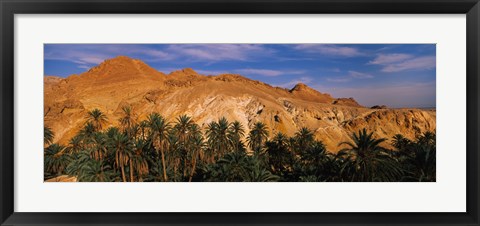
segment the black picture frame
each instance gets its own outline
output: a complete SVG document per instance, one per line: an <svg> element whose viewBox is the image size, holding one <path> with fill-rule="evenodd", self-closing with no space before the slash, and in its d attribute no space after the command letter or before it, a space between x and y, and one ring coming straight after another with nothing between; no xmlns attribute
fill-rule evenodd
<svg viewBox="0 0 480 226"><path fill-rule="evenodd" d="M479 225L479 199L478 195L479 171L479 114L479 72L480 54L479 48L480 36L480 0L257 0L232 1L222 0L100 0L96 1L88 0L0 0L1 24L0 69L1 67L0 114L1 121L0 142L1 151L0 156L0 225L155 225L276 225L391 225ZM467 192L467 211L463 213L32 213L14 212L14 80L14 14L86 14L135 14L210 13L215 14L224 13L269 14L273 13L288 14L298 13L303 14L336 13L413 14L467 14L467 90L465 90L467 97Z"/></svg>

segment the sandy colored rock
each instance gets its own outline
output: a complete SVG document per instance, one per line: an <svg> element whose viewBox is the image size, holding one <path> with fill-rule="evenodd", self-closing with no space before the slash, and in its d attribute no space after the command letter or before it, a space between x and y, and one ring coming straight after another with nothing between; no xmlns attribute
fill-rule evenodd
<svg viewBox="0 0 480 226"><path fill-rule="evenodd" d="M362 107L354 98L350 97L351 98L339 98L335 99L332 103L334 105L341 105L355 107Z"/></svg>
<svg viewBox="0 0 480 226"><path fill-rule="evenodd" d="M64 175L63 175L53 178L50 179L45 181L46 182L77 182L77 178L72 176Z"/></svg>

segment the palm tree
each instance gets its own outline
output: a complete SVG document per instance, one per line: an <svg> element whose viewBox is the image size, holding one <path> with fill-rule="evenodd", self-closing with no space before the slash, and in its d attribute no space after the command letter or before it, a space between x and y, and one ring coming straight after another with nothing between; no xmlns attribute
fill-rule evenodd
<svg viewBox="0 0 480 226"><path fill-rule="evenodd" d="M247 174L243 181L250 182L272 182L277 181L281 178L278 176L273 174L264 167L261 159L260 159L256 156L249 156L245 159L247 160L246 166L247 164Z"/></svg>
<svg viewBox="0 0 480 226"><path fill-rule="evenodd" d="M81 139L84 144L91 144L94 138L95 133L98 131L92 122L87 122L83 128L79 131L79 135Z"/></svg>
<svg viewBox="0 0 480 226"><path fill-rule="evenodd" d="M92 123L92 124L96 131L98 131L102 130L104 124L105 125L107 122L107 116L100 110L96 108L88 112L86 117L87 119L87 123Z"/></svg>
<svg viewBox="0 0 480 226"><path fill-rule="evenodd" d="M132 144L129 139L125 134L121 133L117 133L113 134L109 141L109 146L113 151L114 149L115 157L115 166L121 170L121 173L123 182L127 181L125 173L125 166L130 163L129 161L132 156L133 152L132 154L133 149ZM130 168L131 172L134 169Z"/></svg>
<svg viewBox="0 0 480 226"><path fill-rule="evenodd" d="M130 138L134 139L139 138L139 134L141 129L139 125L140 124L132 124L129 129L127 129L126 133L128 134Z"/></svg>
<svg viewBox="0 0 480 226"><path fill-rule="evenodd" d="M90 160L79 170L78 181L83 182L108 182L112 181L113 174L112 172L108 170L110 166L104 166L101 161Z"/></svg>
<svg viewBox="0 0 480 226"><path fill-rule="evenodd" d="M431 132L426 132L418 136L417 137L415 142L411 141L407 149L408 150L408 154L403 160L402 164L407 172L408 172L404 179L406 181L428 181L432 182L436 181L436 134Z"/></svg>
<svg viewBox="0 0 480 226"><path fill-rule="evenodd" d="M242 142L241 140L244 136L245 135L245 131L242 125L239 121L235 121L231 123L230 126L228 134L229 140L231 141L232 145L234 151L244 151L244 147Z"/></svg>
<svg viewBox="0 0 480 226"><path fill-rule="evenodd" d="M106 133L107 137L111 138L115 135L121 132L120 131L117 127L110 127L106 130L105 135Z"/></svg>
<svg viewBox="0 0 480 226"><path fill-rule="evenodd" d="M296 145L296 147L300 153L305 151L314 141L314 135L312 131L305 127L302 127L300 130L295 133L295 137L294 137Z"/></svg>
<svg viewBox="0 0 480 226"><path fill-rule="evenodd" d="M194 174L196 170L197 162L198 158L199 159L204 147L204 142L202 134L200 129L198 125L197 124L193 124L190 129L191 133L191 135L189 143L191 166L189 178L189 182L191 182Z"/></svg>
<svg viewBox="0 0 480 226"><path fill-rule="evenodd" d="M207 124L207 128L205 132L207 139L208 150L207 151L208 158L211 163L213 163L216 156L219 148L218 145L217 135L218 131L218 123L214 121L211 122Z"/></svg>
<svg viewBox="0 0 480 226"><path fill-rule="evenodd" d="M105 134L100 132L96 132L93 136L93 140L92 141L94 145L92 153L92 158L98 161L102 161L106 156L108 151L107 147L108 143L107 138Z"/></svg>
<svg viewBox="0 0 480 226"><path fill-rule="evenodd" d="M338 166L338 162L334 156L328 153L326 148L324 144L320 141L314 140L309 146L298 155L296 161L294 161L293 167L294 169L290 179L294 181L310 182L329 181L337 181L338 177L337 172L341 170Z"/></svg>
<svg viewBox="0 0 480 226"><path fill-rule="evenodd" d="M255 156L248 156L243 152L231 152L226 154L215 163L215 164L207 166L205 170L204 179L206 181L233 182L257 182L278 181L279 177L273 174L264 168L259 159Z"/></svg>
<svg viewBox="0 0 480 226"><path fill-rule="evenodd" d="M257 154L261 154L260 153L264 145L268 138L269 134L267 126L263 123L261 122L257 122L256 124L255 122L253 129L251 130L247 139L249 147Z"/></svg>
<svg viewBox="0 0 480 226"><path fill-rule="evenodd" d="M274 182L279 180L280 179L279 176L273 174L269 171L262 167L256 166L258 167L254 167L253 170L248 171L248 176L246 181L251 182Z"/></svg>
<svg viewBox="0 0 480 226"><path fill-rule="evenodd" d="M71 157L72 161L69 163L65 169L65 173L69 175L79 177L80 171L85 165L86 164L91 161L96 161L91 158L91 156L90 149L82 149L82 151L80 152L73 152L71 153Z"/></svg>
<svg viewBox="0 0 480 226"><path fill-rule="evenodd" d="M398 150L400 151L405 149L410 145L411 141L400 134L396 134L393 138L392 145L393 146Z"/></svg>
<svg viewBox="0 0 480 226"><path fill-rule="evenodd" d="M170 180L172 180L176 182L180 180L178 176L178 172L181 164L181 161L186 157L185 153L186 149L180 144L179 138L176 134L173 130L170 130L168 134L167 141L169 145L167 146L169 155L168 153L166 162L171 163L166 165L170 167L168 169L167 167L167 172L171 172L173 176Z"/></svg>
<svg viewBox="0 0 480 226"><path fill-rule="evenodd" d="M45 126L44 129L44 144L47 145L52 143L54 138L54 134L50 127Z"/></svg>
<svg viewBox="0 0 480 226"><path fill-rule="evenodd" d="M288 138L284 133L280 132L279 132L273 137L272 142L274 142L276 145L281 146L287 148L288 148L289 142L288 143Z"/></svg>
<svg viewBox="0 0 480 226"><path fill-rule="evenodd" d="M75 135L77 136L72 137L69 142L69 146L67 148L68 153L73 154L80 152L83 149L82 138L80 135Z"/></svg>
<svg viewBox="0 0 480 226"><path fill-rule="evenodd" d="M402 171L397 161L391 157L391 155L388 150L378 145L387 140L385 138L377 139L373 138L373 133L367 133L366 128L356 133L352 133L351 138L354 142L341 142L338 146L345 145L349 147L341 149L336 156L341 158L344 162L341 172L348 180L353 181L398 181L398 178L402 176Z"/></svg>
<svg viewBox="0 0 480 226"><path fill-rule="evenodd" d="M140 136L141 134L141 139L146 140L145 132L148 127L149 126L148 121L144 120L139 123L140 134L141 132Z"/></svg>
<svg viewBox="0 0 480 226"><path fill-rule="evenodd" d="M239 152L232 152L226 154L218 160L212 169L209 169L207 181L211 181L236 182L242 182L247 180L248 172L248 157L245 153Z"/></svg>
<svg viewBox="0 0 480 226"><path fill-rule="evenodd" d="M322 142L318 141L314 141L311 145L307 147L307 148L303 153L301 157L301 158L309 164L312 164L317 166L321 165L322 161L326 158L327 152L325 145Z"/></svg>
<svg viewBox="0 0 480 226"><path fill-rule="evenodd" d="M415 138L417 139L417 143L420 144L424 145L435 146L436 140L436 134L432 132L428 131Z"/></svg>
<svg viewBox="0 0 480 226"><path fill-rule="evenodd" d="M182 115L177 118L177 122L175 126L174 125L174 130L176 135L179 139L180 144L184 146L185 145L190 132L189 130L192 124L194 124L194 123L190 117L186 115Z"/></svg>
<svg viewBox="0 0 480 226"><path fill-rule="evenodd" d="M175 127L174 125L173 131L174 135L178 138L179 145L178 147L180 152L179 159L175 160L177 161L175 162L183 160L183 177L187 177L187 172L190 168L186 166L189 164L187 163L189 152L191 151L188 146L189 146L189 142L188 142L191 135L190 127L195 124L194 123L193 121L189 116L185 115L181 115L177 118L176 123Z"/></svg>
<svg viewBox="0 0 480 226"><path fill-rule="evenodd" d="M119 120L121 127L124 131L128 131L129 134L132 126L136 123L136 116L132 111L131 107L129 106L124 106L122 107L123 115Z"/></svg>
<svg viewBox="0 0 480 226"><path fill-rule="evenodd" d="M411 162L415 167L414 176L415 174L415 180L420 181L425 181L436 182L436 149L434 145L417 144L415 147L415 157L411 158Z"/></svg>
<svg viewBox="0 0 480 226"><path fill-rule="evenodd" d="M229 138L229 122L225 117L221 117L218 122L212 122L207 125L207 129L206 133L207 139L207 143L210 147L213 152L212 154L212 158L214 157L218 159L226 153L227 153L229 149L232 145L231 146L231 141Z"/></svg>
<svg viewBox="0 0 480 226"><path fill-rule="evenodd" d="M61 145L57 144L52 144L45 149L44 158L44 163L45 171L48 172L53 175L58 175L62 174L69 163L70 159L69 155L65 152L65 147Z"/></svg>
<svg viewBox="0 0 480 226"><path fill-rule="evenodd" d="M157 113L151 113L147 118L149 130L149 138L152 146L154 146L155 150L161 154L161 158L163 171L163 176L164 182L168 180L166 171L165 152L167 148L168 143L168 137L170 129L170 125L162 116Z"/></svg>
<svg viewBox="0 0 480 226"><path fill-rule="evenodd" d="M134 147L134 151L131 158L130 159L130 172L131 182L135 181L134 180L134 169L133 171L134 168L138 176L138 181L142 181L142 177L148 174L149 170L146 153L144 150L147 144L142 140L140 139L135 141Z"/></svg>
<svg viewBox="0 0 480 226"><path fill-rule="evenodd" d="M291 166L294 158L293 153L289 149L289 145L288 138L284 133L278 132L271 141L266 142L265 146L268 154L269 163L274 173L286 173Z"/></svg>

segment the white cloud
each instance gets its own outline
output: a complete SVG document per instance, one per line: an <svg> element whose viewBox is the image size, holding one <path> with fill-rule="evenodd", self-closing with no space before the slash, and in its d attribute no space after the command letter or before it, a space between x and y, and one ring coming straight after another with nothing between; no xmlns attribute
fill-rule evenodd
<svg viewBox="0 0 480 226"><path fill-rule="evenodd" d="M88 56L86 57L78 57L78 59L77 60L73 60L73 62L80 64L99 64L105 60L105 58L100 57Z"/></svg>
<svg viewBox="0 0 480 226"><path fill-rule="evenodd" d="M264 55L272 52L260 45L246 44L198 44L194 45L182 44L180 45L170 45L167 49L169 53L185 57L190 60L195 61L215 61L236 60L247 61L259 55Z"/></svg>
<svg viewBox="0 0 480 226"><path fill-rule="evenodd" d="M302 70L281 70L259 69L247 68L245 69L233 69L226 71L228 70L210 70L198 69L194 69L197 73L205 75L211 75L230 74L237 73L235 74L248 75L258 75L262 76L273 77L283 75L296 75L303 74L306 72ZM174 71L178 70L182 70L179 68L157 68L157 70L163 72L167 74Z"/></svg>
<svg viewBox="0 0 480 226"><path fill-rule="evenodd" d="M303 74L306 72L302 70L279 70L263 69L259 69L247 68L245 69L236 69L233 71L240 74L253 75L258 75L272 77L288 74L293 75Z"/></svg>
<svg viewBox="0 0 480 226"><path fill-rule="evenodd" d="M282 75L283 73L282 71L265 69L237 69L235 71L241 74L258 75L267 76L272 77Z"/></svg>
<svg viewBox="0 0 480 226"><path fill-rule="evenodd" d="M353 80L354 79L369 79L374 78L374 76L370 74L356 71L350 70L349 72L348 70L348 75L344 76L340 76L334 77L326 78L327 81L332 82L348 82Z"/></svg>
<svg viewBox="0 0 480 226"><path fill-rule="evenodd" d="M408 60L403 62L387 65L381 70L384 72L397 72L409 70L427 70L432 69L436 67L436 58L433 56L429 56L425 57L420 57Z"/></svg>
<svg viewBox="0 0 480 226"><path fill-rule="evenodd" d="M393 54L380 54L373 60L368 63L369 64L383 65L393 63L404 61L413 57L412 55L406 54L395 53Z"/></svg>
<svg viewBox="0 0 480 226"><path fill-rule="evenodd" d="M61 45L49 45L49 48L45 52L44 59L49 60L57 60L73 62L73 63L81 65L88 65L90 66L97 65L107 59L122 55L127 55L142 56L142 60L149 61L170 60L176 57L168 53L141 45L102 45L101 49L96 44L88 45L90 44L82 45Z"/></svg>
<svg viewBox="0 0 480 226"><path fill-rule="evenodd" d="M347 82L351 81L351 79L346 77L342 77L338 78L328 78L325 80L332 82Z"/></svg>
<svg viewBox="0 0 480 226"><path fill-rule="evenodd" d="M47 60L56 60L67 61L82 65L94 65L98 64L102 62L106 59L110 58L108 55L95 53L89 53L88 51L76 50L72 50L58 51L54 50L48 53L45 53L44 59Z"/></svg>
<svg viewBox="0 0 480 226"><path fill-rule="evenodd" d="M169 60L170 60L176 57L175 56L167 52L159 50L154 48L139 44L135 44L131 45L132 44L122 45L117 45L111 44L113 45L107 45L103 48L102 48L106 53L111 54L115 56L122 55L140 55L144 57L146 61L150 61Z"/></svg>
<svg viewBox="0 0 480 226"><path fill-rule="evenodd" d="M348 57L352 57L364 55L364 54L360 52L357 48L351 47L341 46L329 44L301 44L294 47L297 50L301 50L307 52L314 53L318 53L326 55L335 56Z"/></svg>
<svg viewBox="0 0 480 226"><path fill-rule="evenodd" d="M354 71L349 71L349 76L355 78L364 79L373 78L374 76L370 74Z"/></svg>
<svg viewBox="0 0 480 226"><path fill-rule="evenodd" d="M426 56L416 57L412 55L408 54L392 53L394 54L380 54L373 60L367 63L373 65L381 65L382 67L381 72L397 72L411 70L427 70L432 69L436 67L436 60L435 56Z"/></svg>
<svg viewBox="0 0 480 226"><path fill-rule="evenodd" d="M92 67L90 67L86 65L80 65L76 67L83 69L87 69L87 70L91 68Z"/></svg>
<svg viewBox="0 0 480 226"><path fill-rule="evenodd" d="M134 53L146 55L152 57L150 60L169 60L173 58L174 58L174 56L168 53L162 51L150 49L137 49L136 51L132 51L132 53Z"/></svg>

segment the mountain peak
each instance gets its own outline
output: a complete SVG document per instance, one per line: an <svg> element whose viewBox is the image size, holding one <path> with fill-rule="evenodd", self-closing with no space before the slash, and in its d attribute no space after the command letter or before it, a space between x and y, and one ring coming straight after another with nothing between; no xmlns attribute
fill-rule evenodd
<svg viewBox="0 0 480 226"><path fill-rule="evenodd" d="M102 67L121 66L132 66L136 63L143 63L142 61L128 57L129 56L119 56L105 60L96 67Z"/></svg>
<svg viewBox="0 0 480 226"><path fill-rule="evenodd" d="M191 68L185 68L183 69L174 71L169 74L175 76L180 76L184 75L185 76L198 75L198 73Z"/></svg>
<svg viewBox="0 0 480 226"><path fill-rule="evenodd" d="M132 61L136 60L132 58L127 56L119 55L121 56L119 56L113 58L107 59L104 61Z"/></svg>
<svg viewBox="0 0 480 226"><path fill-rule="evenodd" d="M351 98L339 98L335 99L332 103L334 105L339 105L355 107L364 107L358 103L353 97L349 97Z"/></svg>
<svg viewBox="0 0 480 226"><path fill-rule="evenodd" d="M318 102L323 103L331 103L334 99L328 94L321 93L318 91L310 87L303 83L297 83L289 92L293 94L293 95L305 100Z"/></svg>
<svg viewBox="0 0 480 226"><path fill-rule="evenodd" d="M298 83L289 91L291 92L295 91L299 91L311 89L313 88L308 87L306 84L302 83Z"/></svg>
<svg viewBox="0 0 480 226"><path fill-rule="evenodd" d="M183 73L192 74L196 74L198 73L191 68L185 68L183 69L182 70Z"/></svg>
<svg viewBox="0 0 480 226"><path fill-rule="evenodd" d="M131 58L127 56L118 56L113 58L104 60L103 62L96 66L92 68L84 74L88 74L88 76L114 77L122 77L129 78L141 76L146 77L152 77L152 75L163 75L163 73L159 72L151 67L140 60Z"/></svg>

